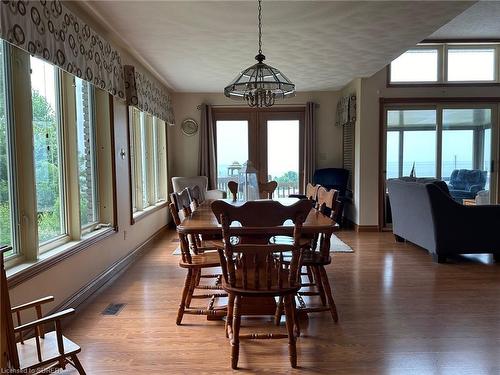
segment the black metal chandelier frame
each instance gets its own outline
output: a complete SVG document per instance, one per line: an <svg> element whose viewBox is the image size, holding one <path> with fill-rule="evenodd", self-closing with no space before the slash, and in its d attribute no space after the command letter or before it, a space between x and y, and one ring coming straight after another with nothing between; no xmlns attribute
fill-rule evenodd
<svg viewBox="0 0 500 375"><path fill-rule="evenodd" d="M262 9L261 0L258 0L258 32L259 48L258 53L255 57L257 63L242 71L229 85L224 88L224 93L226 97L237 100L245 100L250 107L269 107L275 104L276 100L295 96L295 85L283 74L277 69L264 63L265 57L262 52Z"/></svg>

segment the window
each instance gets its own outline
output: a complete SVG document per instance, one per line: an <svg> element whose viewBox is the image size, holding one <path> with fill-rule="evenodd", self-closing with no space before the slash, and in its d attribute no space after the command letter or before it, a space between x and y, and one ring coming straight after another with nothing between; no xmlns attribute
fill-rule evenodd
<svg viewBox="0 0 500 375"><path fill-rule="evenodd" d="M267 172L269 181L273 180L278 182L278 194L283 191L282 195L299 194L299 130L299 120L267 120Z"/></svg>
<svg viewBox="0 0 500 375"><path fill-rule="evenodd" d="M93 94L93 90L91 84L76 77L75 82L76 114L78 162L79 187L80 203L80 215L81 227L85 229L99 221L98 192L96 149L95 119L94 115L95 111Z"/></svg>
<svg viewBox="0 0 500 375"><path fill-rule="evenodd" d="M154 151L155 161L155 201L157 202L166 201L167 189L167 164L166 129L166 125L164 121L157 118L155 118L154 137L155 153Z"/></svg>
<svg viewBox="0 0 500 375"><path fill-rule="evenodd" d="M58 238L66 233L64 176L64 169L62 165L60 96L58 74L58 69L52 65L32 56L30 59L31 73L32 108L35 174L37 209L38 235L39 244L43 244Z"/></svg>
<svg viewBox="0 0 500 375"><path fill-rule="evenodd" d="M418 178L427 177L441 179L448 184L452 197L461 204L465 198L473 199L480 190L482 199L492 199L489 192L495 192L496 176L492 171L493 156L497 151L492 140L496 105L476 103L462 104L444 104L415 105L387 106L385 110L385 169L383 176L384 180L413 175ZM384 220L386 224L391 222L389 199L385 190ZM468 186L475 185L472 190Z"/></svg>
<svg viewBox="0 0 500 375"><path fill-rule="evenodd" d="M446 44L421 44L407 51L390 63L389 74L389 83L394 85L403 84L439 84L488 83L500 83L500 79L497 72L499 68L499 44L465 44L450 43Z"/></svg>
<svg viewBox="0 0 500 375"><path fill-rule="evenodd" d="M229 197L230 192L227 187L227 182L231 180L238 182L238 178L240 170L245 162L249 160L248 145L248 120L216 120L216 127L217 157L217 170L218 188L227 192Z"/></svg>
<svg viewBox="0 0 500 375"><path fill-rule="evenodd" d="M447 51L447 78L450 82L455 81L457 82L462 81L495 81L495 48L449 48Z"/></svg>
<svg viewBox="0 0 500 375"><path fill-rule="evenodd" d="M282 198L300 192L303 180L303 161L300 157L303 153L304 111L299 108L286 108L272 109L264 111L243 108L239 109L216 109L212 111L216 129L217 171L218 189L225 191L230 195L226 183L231 180L238 181L240 171L246 161L250 160L257 170L259 182L275 181L279 184L272 197Z"/></svg>
<svg viewBox="0 0 500 375"><path fill-rule="evenodd" d="M428 177L435 176L436 168L436 111L431 109L416 109L394 110L387 110L387 137L388 143L386 159L388 164L387 169L391 177L409 176L413 170L420 177Z"/></svg>
<svg viewBox="0 0 500 375"><path fill-rule="evenodd" d="M166 196L167 186L166 135L165 122L147 113L141 111L131 106L129 111L130 125L130 156L132 176L132 199L133 215L136 216L146 209L153 206L160 204L166 201Z"/></svg>
<svg viewBox="0 0 500 375"><path fill-rule="evenodd" d="M4 43L0 43L0 245L9 245L14 249L4 254L7 257L11 256L17 252L17 244L15 240L15 215L13 193L12 184L13 180L12 176L13 170L12 145L10 141L12 132L8 91L8 84L7 80L8 76L6 46Z"/></svg>
<svg viewBox="0 0 500 375"><path fill-rule="evenodd" d="M404 53L391 63L390 78L390 82L434 82L438 81L438 57L439 53L437 48L426 49L420 48L410 50Z"/></svg>
<svg viewBox="0 0 500 375"><path fill-rule="evenodd" d="M8 254L8 267L24 261L33 262L50 251L50 256L79 245L80 241L92 236L112 229L99 230L99 223L114 225L112 159L112 148L109 109L109 95L101 92L92 85L61 70L49 63L12 46L0 45L0 242L14 246L14 251ZM106 200L100 205L100 189L105 192ZM99 116L100 128L95 127ZM16 126L11 125L15 115Z"/></svg>

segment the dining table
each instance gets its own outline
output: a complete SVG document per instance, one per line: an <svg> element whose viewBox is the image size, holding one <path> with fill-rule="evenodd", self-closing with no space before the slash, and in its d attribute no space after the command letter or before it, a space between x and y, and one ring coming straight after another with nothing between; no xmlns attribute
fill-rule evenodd
<svg viewBox="0 0 500 375"><path fill-rule="evenodd" d="M198 207L185 217L177 227L177 232L188 235L202 235L202 237L211 237L213 238L222 236L222 227L212 211L211 206L212 200L204 200ZM302 226L302 234L311 236L317 234L322 234L322 241L319 242L319 251L323 254L328 254L330 249L330 238L334 231L338 229L339 225L332 219L322 213L313 206ZM273 315L276 308L275 299L262 299L256 303L243 304L244 315ZM294 224L290 221L285 221L280 228L280 234L284 236L293 236ZM274 199L284 205L292 205L297 202L300 198L278 198ZM225 299L221 299L219 302L212 305L212 309L225 309ZM245 201L240 200L224 199L225 202L238 206L245 204ZM213 316L207 316L207 319L212 320L218 319ZM232 223L233 226L242 226L238 223Z"/></svg>

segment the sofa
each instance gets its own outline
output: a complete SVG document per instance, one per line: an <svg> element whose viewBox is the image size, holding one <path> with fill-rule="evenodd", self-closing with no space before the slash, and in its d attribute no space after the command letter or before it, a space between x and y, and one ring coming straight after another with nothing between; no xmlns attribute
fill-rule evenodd
<svg viewBox="0 0 500 375"><path fill-rule="evenodd" d="M464 199L474 199L479 191L484 190L487 177L487 171L462 169L456 169L451 173L449 184L449 190L451 195L457 202L462 203Z"/></svg>
<svg viewBox="0 0 500 375"><path fill-rule="evenodd" d="M172 183L174 192L180 192L187 187L199 186L201 193L201 197L202 201L207 200L226 199L226 192L219 190L207 190L208 182L208 178L205 176L194 176L192 177L172 177Z"/></svg>
<svg viewBox="0 0 500 375"><path fill-rule="evenodd" d="M500 258L500 236L496 233L500 225L500 205L465 206L455 201L450 194L446 183L429 179L403 178L387 180L388 193L391 203L391 209L393 224L393 232L398 242L406 240L424 248L432 254L434 260L440 263L445 262L448 256L459 254L484 253L492 253L497 262Z"/></svg>

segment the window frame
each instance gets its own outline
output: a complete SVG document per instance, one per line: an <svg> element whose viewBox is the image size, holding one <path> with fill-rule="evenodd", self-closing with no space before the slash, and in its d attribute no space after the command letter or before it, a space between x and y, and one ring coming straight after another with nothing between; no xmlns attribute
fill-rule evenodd
<svg viewBox="0 0 500 375"><path fill-rule="evenodd" d="M448 43L444 45L443 68L443 83L452 84L472 84L481 83L485 84L498 83L500 84L499 77L499 52L498 45L494 44L487 44L487 43L479 45L477 44L450 44ZM448 80L448 54L450 50L480 50L483 49L493 49L494 53L494 63L493 80L475 80L453 81Z"/></svg>
<svg viewBox="0 0 500 375"><path fill-rule="evenodd" d="M167 138L165 122L156 117L133 106L128 107L127 125L129 157L128 156L130 175L129 183L130 189L130 211L131 215L130 220L131 225L143 218L159 209L166 207L167 203L167 182L163 181L162 175L166 179L168 175L167 166ZM162 124L164 128L162 137L164 158L160 159L164 167L155 168L155 158L158 162L159 155L156 154L152 155L151 150L158 150L158 145L154 145L155 141L154 136L155 131L154 128ZM157 199L157 192L162 190L163 194L162 199Z"/></svg>
<svg viewBox="0 0 500 375"><path fill-rule="evenodd" d="M4 90L5 96L4 101L6 116L6 136L8 164L8 185L10 204L11 232L12 253L4 258L6 263L13 259L18 258L21 254L20 248L19 217L20 217L18 205L19 199L17 177L17 163L15 137L16 130L14 126L14 113L13 98L12 75L11 52L11 47L7 42L0 40L3 51L3 58L1 62L4 68Z"/></svg>
<svg viewBox="0 0 500 375"><path fill-rule="evenodd" d="M439 83L443 81L444 65L443 59L444 49L444 45L434 44L420 44L411 48L403 53L416 50L436 50L437 52L436 81L391 81L391 69L392 61L388 65L388 72L387 79L389 84L399 87L403 85L434 85ZM393 61L397 59L396 57ZM398 58L402 55L401 54Z"/></svg>
<svg viewBox="0 0 500 375"><path fill-rule="evenodd" d="M434 48L438 48L438 81L434 82L409 81L401 82L391 82L391 67L392 61L386 67L386 88L423 87L469 87L474 86L479 87L500 86L500 40L468 41L457 40L443 41L430 41L424 41L409 49L413 50L421 48L425 49ZM494 59L494 73L495 79L491 81L448 81L448 49L486 49L493 48L495 52Z"/></svg>
<svg viewBox="0 0 500 375"><path fill-rule="evenodd" d="M303 193L304 181L304 170L303 165L304 161L302 157L304 148L305 114L305 106L295 106L279 107L263 108L256 109L245 107L221 108L212 108L212 120L215 125L219 121L248 121L248 158L253 162L253 166L258 170L258 178L260 182L268 181L267 170L267 120L299 120L299 169L298 173L299 185L299 193ZM218 184L217 188L222 190L226 187Z"/></svg>
<svg viewBox="0 0 500 375"><path fill-rule="evenodd" d="M71 238L70 231L69 193L70 185L68 169L68 162L69 156L66 151L67 145L67 123L66 121L63 100L64 93L63 92L63 72L57 67L44 60L30 55L30 84L31 82L31 76L33 73L31 67L31 59L32 57L52 66L54 68L55 84L55 95L56 99L54 108L56 119L58 143L59 162L60 164L58 176L59 180L60 198L62 207L60 207L62 229L62 233L42 242L38 239L38 255L42 254L55 248L61 246L70 241ZM36 182L36 169L33 182L35 184L34 189L35 197L37 193ZM38 213L34 212L37 217L37 228L38 226ZM36 163L33 157L32 161L34 166ZM30 86L30 92L33 93L31 85ZM37 231L37 237L39 237L38 229ZM33 115L31 112L31 117L33 120ZM32 106L32 100L29 105Z"/></svg>
<svg viewBox="0 0 500 375"><path fill-rule="evenodd" d="M38 230L36 196L36 175L33 148L33 127L31 77L31 58L30 54L16 47L8 46L8 51L5 55L6 66L9 70L6 84L9 88L8 99L12 108L11 117L23 126L13 127L9 140L12 144L13 162L9 165L14 169L15 199L16 224L19 251L5 259L6 269L16 283L24 281L116 232L116 184L115 177L113 99L109 93L100 92L97 99L97 89L91 85L93 95L92 112L94 123L95 151L94 155L96 176L108 176L104 179L96 178L93 188L101 189L102 184L107 184L105 205L97 203L101 225L96 224L88 228L81 228L80 223L79 185L78 178L78 153L76 149L77 118L74 82L74 76L54 66L57 77L57 102L55 111L57 116L61 172L60 177L65 208L66 233L39 245Z"/></svg>
<svg viewBox="0 0 500 375"><path fill-rule="evenodd" d="M500 200L500 175L498 169L498 159L500 152L500 124L498 117L500 110L500 96L498 97L451 97L447 98L435 97L407 98L380 98L379 103L379 127L380 131L379 146L379 200L378 204L379 220L379 228L384 231L391 230L391 226L387 224L385 220L387 209L385 200L386 188L386 162L387 151L386 147L387 143L386 135L388 130L386 117L387 109L424 109L432 106L436 109L437 135L436 139L438 151L436 157L436 168L439 168L438 178L440 178L442 171L442 149L441 151L442 140L441 135L443 130L442 125L442 111L448 109L460 109L491 108L491 150L490 159L494 162L490 167L491 174L490 181L490 198L493 205Z"/></svg>

